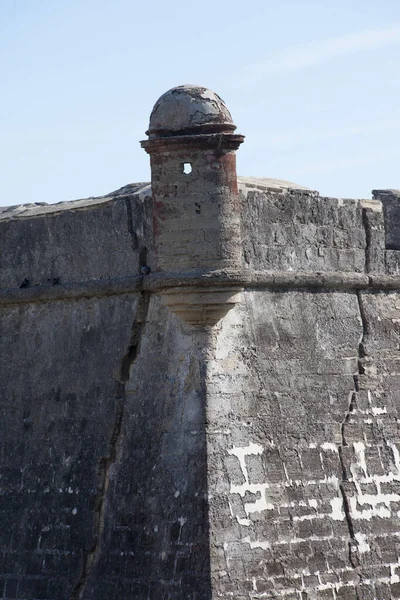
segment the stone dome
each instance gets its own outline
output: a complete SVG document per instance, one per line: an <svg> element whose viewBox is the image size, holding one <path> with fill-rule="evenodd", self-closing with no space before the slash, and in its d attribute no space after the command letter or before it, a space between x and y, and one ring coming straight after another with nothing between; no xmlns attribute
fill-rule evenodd
<svg viewBox="0 0 400 600"><path fill-rule="evenodd" d="M222 133L231 133L236 129L230 113L222 99L212 91L201 86L191 85L184 85L173 88L162 95L156 103L151 113L149 127L147 134L150 139L154 138L193 134Z"/></svg>

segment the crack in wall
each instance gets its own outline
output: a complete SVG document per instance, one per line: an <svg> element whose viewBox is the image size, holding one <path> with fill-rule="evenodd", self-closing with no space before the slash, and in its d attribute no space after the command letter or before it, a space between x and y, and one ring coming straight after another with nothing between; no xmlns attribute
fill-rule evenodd
<svg viewBox="0 0 400 600"><path fill-rule="evenodd" d="M365 273L369 273L371 271L372 263L372 230L371 223L369 218L367 209L363 207L362 212L362 222L365 233Z"/></svg>
<svg viewBox="0 0 400 600"><path fill-rule="evenodd" d="M127 220L128 232L131 238L131 242L132 248L135 252L138 248L139 244L137 235L135 231L134 224L133 214L131 202L128 196L125 200L127 215Z"/></svg>
<svg viewBox="0 0 400 600"><path fill-rule="evenodd" d="M348 555L350 564L355 571L359 578L359 584L362 580L362 576L360 570L361 562L358 550L358 542L356 536L351 512L349 499L345 488L352 484L349 476L344 457L344 451L349 445L346 439L346 426L350 421L352 414L357 410L357 395L359 391L360 376L364 374L363 360L366 355L366 340L369 332L368 325L362 299L362 294L359 290L356 294L362 327L362 332L360 341L358 345L357 370L353 377L354 385L354 390L350 395L349 405L344 418L341 424L341 444L338 449L340 465L342 472L342 480L339 487L343 502L343 509L348 529L350 539L348 543ZM355 590L357 599L360 597L356 585Z"/></svg>
<svg viewBox="0 0 400 600"><path fill-rule="evenodd" d="M358 391L358 373L353 376L355 391L350 394L350 399L348 408L344 418L341 424L341 444L338 448L338 453L342 474L342 480L338 487L342 497L343 510L349 534L350 539L348 543L348 556L351 567L352 566L356 571L358 566L353 553L353 548L356 547L357 541L355 537L354 525L352 520L349 502L346 492L346 486L349 482L348 474L343 454L344 447L348 447L345 434L345 429L350 420L352 414L356 408L356 395Z"/></svg>
<svg viewBox="0 0 400 600"><path fill-rule="evenodd" d="M110 438L108 456L100 458L98 473L99 485L94 507L94 543L91 550L87 554L79 579L71 595L69 600L82 600L89 579L100 558L102 547L102 540L104 529L107 504L107 494L109 486L111 469L117 460L118 451L123 434L122 428L126 398L126 383L129 379L131 367L139 354L145 325L147 321L151 292L141 291L132 328L129 346L121 362L120 375L116 385L116 412L113 430Z"/></svg>
<svg viewBox="0 0 400 600"><path fill-rule="evenodd" d="M339 489L342 497L344 514L349 534L348 551L349 562L359 578L359 584L362 580L362 576L360 571L361 563L358 548L358 543L355 532L351 511L350 504L346 489L351 483L351 477L349 477L344 456L344 448L348 447L349 445L346 439L346 426L350 421L352 414L357 410L357 397L360 387L360 378L365 372L363 361L366 356L366 340L369 333L367 320L362 299L362 293L359 289L356 293L362 328L361 338L358 345L357 370L353 376L354 386L354 390L350 395L349 407L341 424L341 444L338 449L339 459L342 472L342 480L339 485ZM372 239L371 224L369 220L367 210L363 208L362 213L362 221L365 233L365 273L369 273L371 269L371 254L372 250L371 245ZM358 586L356 586L355 591L357 599L359 598Z"/></svg>

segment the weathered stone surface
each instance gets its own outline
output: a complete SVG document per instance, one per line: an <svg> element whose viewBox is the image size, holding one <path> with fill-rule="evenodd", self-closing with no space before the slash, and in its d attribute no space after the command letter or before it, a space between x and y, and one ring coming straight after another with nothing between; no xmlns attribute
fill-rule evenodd
<svg viewBox="0 0 400 600"><path fill-rule="evenodd" d="M212 598L320 598L396 598L398 571L397 521L400 508L398 448L397 383L400 307L392 258L396 252L384 248L384 225L379 201L336 201L285 182L240 179L244 272L226 272L226 285L241 281L241 302L215 326L202 331L185 326L155 296L157 276L141 269L155 266L152 233L152 203L147 185L128 186L106 197L46 211L44 206L9 210L0 221L4 231L1 282L15 290L1 310L3 446L1 467L3 498L1 546L3 598L26 600L161 598L198 600ZM57 295L23 300L24 294L53 275ZM163 285L172 292L191 278L179 270L173 278L166 274ZM213 286L224 281L222 271L201 281L211 300ZM138 280L126 293L114 283L126 277ZM14 249L31 232L30 243L20 255ZM369 276L376 290L363 292L369 287ZM389 291L379 291L379 280Z"/></svg>
<svg viewBox="0 0 400 600"><path fill-rule="evenodd" d="M381 541L370 535L368 515L356 525L351 522L362 514L355 504L350 516L346 514L346 501L351 502L352 489L358 485L355 456L345 479L343 474L348 452L360 451L370 426L362 421L361 428L351 430L351 418L359 392L354 378L359 360L359 342L363 335L363 326L357 294L283 292L279 293L254 292L246 294L246 302L229 314L222 323L207 386L210 391L208 423L213 423L208 432L212 468L209 473L209 486L216 493L210 503L211 559L215 597L225 598L229 592L248 598L264 597L266 590L271 598L280 598L292 593L295 598L301 593L316 599L329 590L333 599L340 593L362 597L361 573L354 557L349 559L349 546L364 557L369 539L376 549ZM382 481L399 477L397 469L391 461L383 465L379 459L379 466L370 467L382 474ZM384 566L389 573L390 565L374 556L374 566ZM387 583L388 578L382 570L382 576L376 575L376 584ZM380 415L384 410L372 405L368 414ZM375 503L392 501L392 497L376 498ZM389 419L397 430L395 411Z"/></svg>
<svg viewBox="0 0 400 600"><path fill-rule="evenodd" d="M101 548L81 589L81 596L88 599L109 598L169 598L199 600L210 598L208 523L207 512L207 469L205 427L205 389L202 374L201 348L204 342L202 334L183 329L181 322L162 306L157 298L153 298L144 317L140 348L125 385L124 411L117 458L110 474Z"/></svg>
<svg viewBox="0 0 400 600"><path fill-rule="evenodd" d="M240 239L240 214L235 151L243 140L243 136L231 134L236 129L229 112L223 102L214 92L198 86L180 86L169 91L158 100L151 114L148 133L149 139L141 142L143 148L150 154L153 203L154 237L157 271L168 272L241 268L242 250ZM220 292L208 297L207 290L187 294L176 290L173 296L168 295L163 299L170 309L192 324L215 324L237 300L240 286L229 295Z"/></svg>
<svg viewBox="0 0 400 600"><path fill-rule="evenodd" d="M184 85L173 88L162 95L156 103L151 113L148 134L151 138L169 135L176 135L196 132L213 133L223 131L232 131L236 129L229 111L221 98L212 91L201 86L189 85Z"/></svg>
<svg viewBox="0 0 400 600"><path fill-rule="evenodd" d="M4 598L34 599L161 598L181 599L283 597L294 595L367 598L372 585L375 595L396 594L398 485L397 358L400 301L396 292L364 293L351 288L353 274L385 275L384 225L379 204L321 198L315 193L283 182L241 179L241 222L246 269L257 269L258 289L242 291L241 303L208 333L184 327L149 290L103 297L99 282L92 296L75 300L66 283L140 275L143 263L154 265L151 223L152 206L147 186L128 186L104 198L46 211L42 206L3 212L2 286L19 287L22 275L32 286L57 276L58 301L9 305L2 308L2 401L4 418L2 476L5 503L2 518L15 524L15 529L3 526ZM291 285L303 285L296 269L304 273L349 274L346 291L289 290ZM266 273L287 273L286 291L268 291ZM15 240L30 239L25 252L15 258ZM374 568L374 583L365 583L364 569Z"/></svg>
<svg viewBox="0 0 400 600"><path fill-rule="evenodd" d="M390 250L400 250L400 190L373 190L373 196L382 202L383 209L385 217L385 222L386 226L385 230L386 238L386 248Z"/></svg>
<svg viewBox="0 0 400 600"><path fill-rule="evenodd" d="M0 596L5 600L254 600L264 598L288 600L390 600L400 597L400 482L399 413L400 284L394 192L379 192L381 200L345 200L320 197L317 192L281 180L236 178L234 152L243 137L234 135L230 114L216 94L187 85L167 94L153 113L146 148L153 157L153 184L130 184L107 196L52 206L28 205L0 210L0 394L1 408L0 501ZM192 180L182 171L184 162L192 163Z"/></svg>
<svg viewBox="0 0 400 600"><path fill-rule="evenodd" d="M150 198L142 195L139 188L138 194L74 202L48 206L33 206L7 208L0 216L1 255L0 288L26 288L48 283L56 285L77 281L99 280L137 274L143 258L152 267L154 260L151 253L153 243Z"/></svg>
<svg viewBox="0 0 400 600"><path fill-rule="evenodd" d="M104 511L107 480L114 461L119 438L120 421L124 407L124 385L121 372L130 343L130 337L138 300L137 296L119 297L12 307L1 310L0 328L1 392L1 519L0 552L2 569L0 579L3 597L24 599L71 598L82 573L89 553L98 547Z"/></svg>
<svg viewBox="0 0 400 600"><path fill-rule="evenodd" d="M363 224L361 203L354 200L343 201L331 198L323 198L314 192L285 189L280 194L270 191L248 191L247 195L242 195L242 219L244 254L244 260L251 268L272 270L333 271L347 271L364 272L366 238Z"/></svg>

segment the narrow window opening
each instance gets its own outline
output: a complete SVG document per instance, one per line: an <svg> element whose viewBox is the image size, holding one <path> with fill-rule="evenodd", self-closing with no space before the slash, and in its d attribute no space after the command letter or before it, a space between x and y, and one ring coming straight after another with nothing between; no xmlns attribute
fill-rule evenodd
<svg viewBox="0 0 400 600"><path fill-rule="evenodd" d="M183 173L187 175L191 173L192 171L192 167L191 163L184 163L183 166Z"/></svg>

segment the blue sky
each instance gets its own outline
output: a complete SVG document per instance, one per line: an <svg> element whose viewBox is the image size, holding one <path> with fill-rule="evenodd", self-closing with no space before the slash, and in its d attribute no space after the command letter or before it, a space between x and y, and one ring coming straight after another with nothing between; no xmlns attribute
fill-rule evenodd
<svg viewBox="0 0 400 600"><path fill-rule="evenodd" d="M242 175L287 179L319 190L321 194L345 197L369 197L372 188L400 188L399 150L400 116L400 0L337 0L331 2L320 0L204 0L200 3L177 0L8 0L0 0L0 205L34 202L55 202L107 193L130 182L150 180L148 157L137 142L143 139L152 105L163 92L176 85L193 82L211 88L225 100L245 141L238 153L238 172Z"/></svg>

